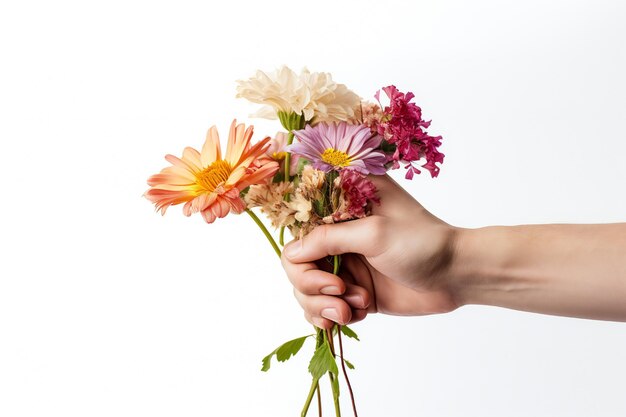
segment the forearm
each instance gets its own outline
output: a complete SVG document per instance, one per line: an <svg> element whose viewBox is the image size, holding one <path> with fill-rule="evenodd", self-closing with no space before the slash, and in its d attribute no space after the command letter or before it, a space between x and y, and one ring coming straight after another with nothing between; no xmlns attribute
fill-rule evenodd
<svg viewBox="0 0 626 417"><path fill-rule="evenodd" d="M483 304L548 314L609 320L626 321L626 223L597 225L541 225L489 227L477 229L459 229L455 245L455 254L451 272L460 304Z"/></svg>

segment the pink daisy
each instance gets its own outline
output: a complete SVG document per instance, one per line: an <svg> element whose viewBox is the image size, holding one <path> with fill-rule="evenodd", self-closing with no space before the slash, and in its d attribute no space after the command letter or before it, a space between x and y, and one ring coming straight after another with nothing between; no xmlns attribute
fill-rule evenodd
<svg viewBox="0 0 626 417"><path fill-rule="evenodd" d="M357 171L365 175L369 174L380 175L385 174L386 157L382 152L378 151L382 138L376 134L371 132L370 128L364 125L352 125L345 122L335 123L328 123L322 122L312 127L308 124L304 129L293 132L300 142L288 146L287 151L310 160L314 168L325 172L338 171L345 169Z"/></svg>

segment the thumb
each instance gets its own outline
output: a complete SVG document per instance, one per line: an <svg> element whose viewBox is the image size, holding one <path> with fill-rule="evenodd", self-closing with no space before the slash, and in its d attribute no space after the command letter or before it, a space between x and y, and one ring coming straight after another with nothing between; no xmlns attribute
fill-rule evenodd
<svg viewBox="0 0 626 417"><path fill-rule="evenodd" d="M302 239L293 241L286 245L283 252L285 257L292 262L312 262L328 256L339 255L346 253L355 253L367 256L375 256L380 252L381 232L381 218L377 216L371 216L361 219L340 223L318 226Z"/></svg>

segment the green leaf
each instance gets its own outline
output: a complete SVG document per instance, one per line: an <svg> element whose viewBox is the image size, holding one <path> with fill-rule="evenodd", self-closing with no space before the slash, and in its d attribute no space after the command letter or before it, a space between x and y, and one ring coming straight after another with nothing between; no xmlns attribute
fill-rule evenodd
<svg viewBox="0 0 626 417"><path fill-rule="evenodd" d="M341 328L341 332L348 337L355 339L358 341L360 341L357 334L350 328L348 326L342 325Z"/></svg>
<svg viewBox="0 0 626 417"><path fill-rule="evenodd" d="M291 356L295 356L299 351L303 345L304 341L310 336L304 336L287 342L279 347L276 352L276 357L279 362L284 362L288 360Z"/></svg>
<svg viewBox="0 0 626 417"><path fill-rule="evenodd" d="M261 370L264 372L266 372L270 369L271 365L271 358L275 353L275 351L274 351L262 359L262 363L263 365Z"/></svg>
<svg viewBox="0 0 626 417"><path fill-rule="evenodd" d="M312 374L313 378L320 379L326 372L330 372L337 375L338 371L337 365L328 345L328 343L325 343L317 348L309 364L309 372Z"/></svg>
<svg viewBox="0 0 626 417"><path fill-rule="evenodd" d="M307 335L287 342L280 346L268 355L262 359L262 371L266 372L270 369L271 363L271 359L275 354L278 362L284 362L297 354L303 345L305 340L312 335Z"/></svg>
<svg viewBox="0 0 626 417"><path fill-rule="evenodd" d="M355 369L354 365L352 363L345 359L343 359L344 362L348 368L352 370Z"/></svg>

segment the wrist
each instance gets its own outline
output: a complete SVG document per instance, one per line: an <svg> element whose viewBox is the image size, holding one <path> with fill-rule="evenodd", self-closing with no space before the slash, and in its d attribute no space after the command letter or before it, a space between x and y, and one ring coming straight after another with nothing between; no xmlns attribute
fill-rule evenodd
<svg viewBox="0 0 626 417"><path fill-rule="evenodd" d="M513 272L513 266L515 262L512 255L517 252L512 248L512 243L507 234L507 227L485 227L475 229L457 228L453 244L453 255L450 270L450 281L455 300L459 306L471 304L492 305L499 305L497 293L505 292L509 293L520 287L518 280Z"/></svg>

